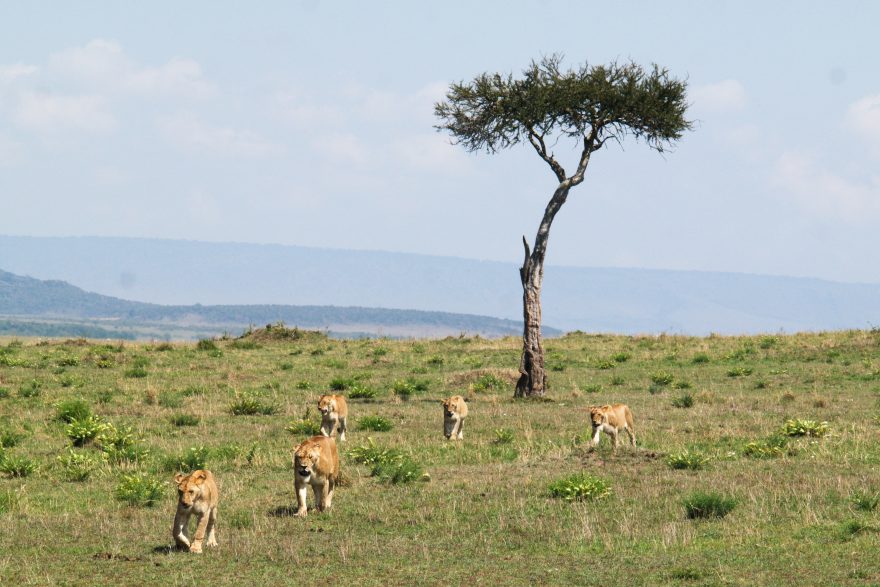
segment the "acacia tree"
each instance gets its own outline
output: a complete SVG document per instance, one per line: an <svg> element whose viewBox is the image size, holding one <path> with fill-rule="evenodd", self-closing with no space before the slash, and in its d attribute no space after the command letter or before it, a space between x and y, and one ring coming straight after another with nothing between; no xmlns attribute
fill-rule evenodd
<svg viewBox="0 0 880 587"><path fill-rule="evenodd" d="M686 82L671 77L667 70L654 65L647 70L632 62L593 66L586 64L576 69L561 71L561 56L553 55L531 63L519 80L509 75L483 73L471 81L451 84L445 100L435 104L435 114L441 122L434 128L451 133L454 143L463 145L470 152L485 151L490 154L527 141L550 168L558 183L547 205L532 247L524 235L525 258L519 273L523 289L523 348L515 397L543 396L547 385L541 331L541 291L545 256L551 224L573 188L582 182L592 155L610 141L619 143L628 135L644 141L652 149L663 153L693 125L686 118ZM573 140L580 153L574 173L569 175L550 148L560 140Z"/></svg>

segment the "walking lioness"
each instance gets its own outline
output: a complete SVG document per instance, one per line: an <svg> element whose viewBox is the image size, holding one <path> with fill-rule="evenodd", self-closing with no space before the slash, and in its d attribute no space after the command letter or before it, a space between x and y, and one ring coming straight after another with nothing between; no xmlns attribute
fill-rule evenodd
<svg viewBox="0 0 880 587"><path fill-rule="evenodd" d="M346 398L342 395L336 395L326 394L319 397L318 408L322 416L321 432L323 436L332 436L338 429L340 442L345 441L347 414L347 405Z"/></svg>
<svg viewBox="0 0 880 587"><path fill-rule="evenodd" d="M632 413L628 406L624 404L613 404L615 405L594 406L590 408L590 415L592 427L592 446L594 447L598 444L601 430L612 437L613 448L615 451L619 443L618 432L622 427L628 434L632 447L636 447Z"/></svg>
<svg viewBox="0 0 880 587"><path fill-rule="evenodd" d="M442 400L443 411L444 415L444 435L447 440L459 440L463 439L463 430L462 432L463 421L468 413L468 408L463 396L457 395L446 399Z"/></svg>
<svg viewBox="0 0 880 587"><path fill-rule="evenodd" d="M207 535L207 546L216 546L215 527L219 495L217 486L211 472L207 470L197 470L185 476L181 473L177 474L174 479L177 484L178 496L177 509L172 530L172 535L178 548L196 553L202 552L202 543ZM191 515L195 515L198 519L195 534L190 542L188 535L188 524Z"/></svg>
<svg viewBox="0 0 880 587"><path fill-rule="evenodd" d="M337 447L334 438L322 436L315 436L301 443L297 448L294 455L295 485L298 507L296 516L303 517L307 515L307 488L311 486L314 492L316 510L321 511L329 510L332 505L332 498L339 474L339 463Z"/></svg>

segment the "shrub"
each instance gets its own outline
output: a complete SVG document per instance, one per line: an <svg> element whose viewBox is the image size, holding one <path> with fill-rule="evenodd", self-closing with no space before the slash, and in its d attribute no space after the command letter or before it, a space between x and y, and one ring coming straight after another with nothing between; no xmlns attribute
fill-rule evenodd
<svg viewBox="0 0 880 587"><path fill-rule="evenodd" d="M66 435L71 441L74 446L82 446L94 439L105 429L106 424L94 415L89 415L82 419L74 419L67 424L65 431Z"/></svg>
<svg viewBox="0 0 880 587"><path fill-rule="evenodd" d="M262 348L259 344L254 341L250 340L242 340L238 339L231 342L228 346L233 349L242 350L254 350Z"/></svg>
<svg viewBox="0 0 880 587"><path fill-rule="evenodd" d="M128 378L144 378L148 376L148 370L143 366L133 366L133 367L125 371L124 376Z"/></svg>
<svg viewBox="0 0 880 587"><path fill-rule="evenodd" d="M683 500L684 508L688 519L706 518L723 518L735 508L737 502L734 498L728 497L718 493L710 492L694 492Z"/></svg>
<svg viewBox="0 0 880 587"><path fill-rule="evenodd" d="M377 395L377 390L357 384L353 386L350 390L348 394L348 399L374 399Z"/></svg>
<svg viewBox="0 0 880 587"><path fill-rule="evenodd" d="M128 462L136 462L144 459L149 453L149 449L139 446L133 432L132 428L128 426L122 426L118 428L111 423L106 423L96 439L102 450L110 462L117 464Z"/></svg>
<svg viewBox="0 0 880 587"><path fill-rule="evenodd" d="M857 490L852 493L850 499L855 508L864 511L874 511L880 503L880 493L870 493Z"/></svg>
<svg viewBox="0 0 880 587"><path fill-rule="evenodd" d="M692 389L692 384L688 381L677 381L672 384L672 388L677 390Z"/></svg>
<svg viewBox="0 0 880 587"><path fill-rule="evenodd" d="M3 430L0 434L0 449L11 448L15 447L24 437L24 434L19 433L11 430Z"/></svg>
<svg viewBox="0 0 880 587"><path fill-rule="evenodd" d="M190 447L186 452L181 455L174 455L166 457L163 463L164 470L168 471L191 472L198 469L206 469L210 450L203 446L198 447Z"/></svg>
<svg viewBox="0 0 880 587"><path fill-rule="evenodd" d="M215 342L211 339L200 339L196 345L196 349L200 351L214 351L219 350Z"/></svg>
<svg viewBox="0 0 880 587"><path fill-rule="evenodd" d="M474 392L484 392L493 389L500 389L505 388L506 382L494 374L490 373L482 374L473 384L472 387ZM427 390L427 383L425 388Z"/></svg>
<svg viewBox="0 0 880 587"><path fill-rule="evenodd" d="M619 386L624 384L625 380L620 376L613 376L610 380L610 384L614 386Z"/></svg>
<svg viewBox="0 0 880 587"><path fill-rule="evenodd" d="M550 496L561 498L570 501L583 501L599 499L607 497L612 493L608 482L603 479L584 473L578 473L568 477L554 481L549 487Z"/></svg>
<svg viewBox="0 0 880 587"><path fill-rule="evenodd" d="M9 388L0 386L0 399L8 398L10 394L10 392Z"/></svg>
<svg viewBox="0 0 880 587"><path fill-rule="evenodd" d="M437 367L438 366L442 366L446 360L441 356L435 356L437 355L429 357L426 361L428 365Z"/></svg>
<svg viewBox="0 0 880 587"><path fill-rule="evenodd" d="M343 378L337 377L330 381L329 386L331 390L338 391L343 391L350 388L355 385L354 379L350 378Z"/></svg>
<svg viewBox="0 0 880 587"><path fill-rule="evenodd" d="M673 469L680 470L684 469L691 470L702 470L711 459L698 452L693 452L686 450L678 453L674 453L667 456L666 461L667 465Z"/></svg>
<svg viewBox="0 0 880 587"><path fill-rule="evenodd" d="M672 383L674 379L673 375L667 372L656 372L650 376L652 383L659 386L666 386Z"/></svg>
<svg viewBox="0 0 880 587"><path fill-rule="evenodd" d="M61 475L65 480L73 482L81 482L85 481L101 466L101 462L89 454L75 451L69 447L67 454L59 456L57 460L62 469Z"/></svg>
<svg viewBox="0 0 880 587"><path fill-rule="evenodd" d="M753 373L753 369L748 367L736 367L727 371L727 377L738 377L751 375Z"/></svg>
<svg viewBox="0 0 880 587"><path fill-rule="evenodd" d="M172 409L181 407L183 401L182 397L176 393L170 392L164 392L158 395L158 404L163 407Z"/></svg>
<svg viewBox="0 0 880 587"><path fill-rule="evenodd" d="M293 420L289 425L285 427L285 430L295 435L314 436L320 434L321 422L314 418L309 416Z"/></svg>
<svg viewBox="0 0 880 587"><path fill-rule="evenodd" d="M285 363L281 363L279 367L280 369L286 371L291 370L295 367L292 363L286 362Z"/></svg>
<svg viewBox="0 0 880 587"><path fill-rule="evenodd" d="M601 385L597 384L588 384L590 385L586 385L581 389L585 393L597 393L601 391Z"/></svg>
<svg viewBox="0 0 880 587"><path fill-rule="evenodd" d="M156 479L149 478L143 474L138 473L130 475L123 475L122 479L115 489L114 494L117 499L125 502L132 506L139 506L152 507L162 496L166 483Z"/></svg>
<svg viewBox="0 0 880 587"><path fill-rule="evenodd" d="M681 396L672 400L672 406L678 408L691 408L694 404L694 399L692 395L688 393Z"/></svg>
<svg viewBox="0 0 880 587"><path fill-rule="evenodd" d="M207 392L207 387L203 385L189 385L181 391L181 395L185 397L200 396L204 396Z"/></svg>
<svg viewBox="0 0 880 587"><path fill-rule="evenodd" d="M694 364L701 364L710 362L709 356L705 353L698 353L690 360Z"/></svg>
<svg viewBox="0 0 880 587"><path fill-rule="evenodd" d="M15 456L5 455L0 461L0 471L11 477L26 477L37 471L37 466L36 462L29 458L24 456Z"/></svg>
<svg viewBox="0 0 880 587"><path fill-rule="evenodd" d="M379 432L390 431L393 427L390 421L382 416L374 415L368 415L358 419L358 425L361 430L375 431Z"/></svg>
<svg viewBox="0 0 880 587"><path fill-rule="evenodd" d="M277 409L274 405L265 403L258 398L251 395L247 395L239 398L230 405L230 412L234 415L272 415L276 413Z"/></svg>
<svg viewBox="0 0 880 587"><path fill-rule="evenodd" d="M493 442L496 444L509 444L513 442L515 437L513 430L500 428L494 430L495 438Z"/></svg>
<svg viewBox="0 0 880 587"><path fill-rule="evenodd" d="M622 363L627 361L630 357L629 353L623 352L618 352L611 356L612 360L618 363Z"/></svg>
<svg viewBox="0 0 880 587"><path fill-rule="evenodd" d="M171 417L170 420L173 425L178 427L191 426L197 426L200 420L198 416L190 414L176 414Z"/></svg>
<svg viewBox="0 0 880 587"><path fill-rule="evenodd" d="M39 396L42 387L42 383L35 379L34 379L22 384L19 388L19 396L23 398L30 398Z"/></svg>
<svg viewBox="0 0 880 587"><path fill-rule="evenodd" d="M600 360L595 364L595 368L603 370L613 369L616 365L615 361L611 360Z"/></svg>
<svg viewBox="0 0 880 587"><path fill-rule="evenodd" d="M420 381L411 377L404 380L398 380L393 383L392 388L395 394L404 399L408 399L412 395L421 393L428 390L428 381Z"/></svg>
<svg viewBox="0 0 880 587"><path fill-rule="evenodd" d="M375 464L371 471L371 475L379 478L380 480L394 484L403 483L408 483L420 479L426 479L426 474L421 466L410 458L406 456L401 455L401 457L392 461Z"/></svg>
<svg viewBox="0 0 880 587"><path fill-rule="evenodd" d="M764 441L758 441L750 442L743 448L743 455L754 458L774 458L787 454L787 437L777 434Z"/></svg>
<svg viewBox="0 0 880 587"><path fill-rule="evenodd" d="M403 456L400 451L375 445L373 439L368 437L367 443L350 449L348 454L356 463L372 466L376 464L390 462Z"/></svg>
<svg viewBox="0 0 880 587"><path fill-rule="evenodd" d="M75 356L64 356L57 360L57 365L62 367L67 366L78 366L80 362L79 358Z"/></svg>
<svg viewBox="0 0 880 587"><path fill-rule="evenodd" d="M312 388L312 383L306 380L302 380L298 382L297 382L295 386L296 389L303 390L308 390Z"/></svg>
<svg viewBox="0 0 880 587"><path fill-rule="evenodd" d="M811 420L793 419L789 419L784 422L781 431L782 434L793 437L797 436L822 437L826 435L830 429L829 423L825 421L819 422Z"/></svg>

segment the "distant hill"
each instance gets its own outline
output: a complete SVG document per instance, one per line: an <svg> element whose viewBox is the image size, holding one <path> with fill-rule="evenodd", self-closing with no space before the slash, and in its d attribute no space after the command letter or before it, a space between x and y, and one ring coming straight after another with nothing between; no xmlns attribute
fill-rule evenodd
<svg viewBox="0 0 880 587"><path fill-rule="evenodd" d="M521 334L521 323L489 317L450 313L356 307L261 305L167 305L134 302L88 292L59 280L44 281L0 271L0 334L47 336L80 336L106 338L198 338L227 332L237 334L252 325L263 325L280 321L301 328L325 330L336 336L363 336L424 337L475 334L491 337ZM549 327L547 335L557 335L561 332Z"/></svg>
<svg viewBox="0 0 880 587"><path fill-rule="evenodd" d="M520 322L522 313L518 267L514 264L399 253L322 249L305 247L148 239L83 237L51 238L0 236L0 267L10 272L42 279L62 279L84 289L119 298L172 305L227 305L248 304L393 308L491 316ZM843 284L815 279L705 272L560 267L551 265L546 268L543 297L543 321L563 330L628 333L737 334L741 333L814 331L880 326L880 284Z"/></svg>

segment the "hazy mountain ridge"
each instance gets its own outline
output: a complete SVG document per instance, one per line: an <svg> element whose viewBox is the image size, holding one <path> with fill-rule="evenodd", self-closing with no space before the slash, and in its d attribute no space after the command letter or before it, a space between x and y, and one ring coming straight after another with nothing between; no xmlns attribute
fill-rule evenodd
<svg viewBox="0 0 880 587"><path fill-rule="evenodd" d="M188 338L225 332L237 333L250 326L282 321L292 326L325 330L338 335L437 336L456 335L463 332L488 336L514 335L521 333L521 323L489 317L439 312L352 307L261 305L170 306L129 301L88 292L59 280L41 280L16 275L0 270L0 315L8 318L0 322L0 333L45 336L89 336L88 331L99 337L118 336L123 338L172 336ZM558 330L550 328L548 334L559 334Z"/></svg>
<svg viewBox="0 0 880 587"><path fill-rule="evenodd" d="M127 238L77 237L53 238L0 236L0 268L43 279L62 279L88 290L121 298L175 305L200 303L205 305L262 304L355 306L377 308L399 308L491 316L520 321L522 309L518 269L516 264L400 253L322 249L305 247ZM880 284L844 284L816 279L724 273L630 269L559 267L551 265L546 268L543 297L543 321L563 330L632 333L664 332L693 334L825 330L869 327L880 323Z"/></svg>

